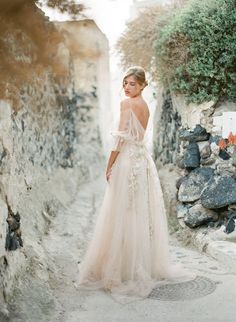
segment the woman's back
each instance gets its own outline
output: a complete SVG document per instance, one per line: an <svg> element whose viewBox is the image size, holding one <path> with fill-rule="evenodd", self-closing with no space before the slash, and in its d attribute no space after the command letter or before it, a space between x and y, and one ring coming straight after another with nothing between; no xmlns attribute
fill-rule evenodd
<svg viewBox="0 0 236 322"><path fill-rule="evenodd" d="M145 130L146 130L150 114L149 109L146 103L143 99L137 99L133 98L135 99L127 99L127 102L129 106L135 114L139 122Z"/></svg>
<svg viewBox="0 0 236 322"><path fill-rule="evenodd" d="M121 109L119 125L118 129L111 132L114 137L114 142L112 150L115 151L121 151L125 145L134 142L143 142L145 145L144 139L147 126L149 118L149 110L147 105L144 100L136 99L126 99L121 102Z"/></svg>

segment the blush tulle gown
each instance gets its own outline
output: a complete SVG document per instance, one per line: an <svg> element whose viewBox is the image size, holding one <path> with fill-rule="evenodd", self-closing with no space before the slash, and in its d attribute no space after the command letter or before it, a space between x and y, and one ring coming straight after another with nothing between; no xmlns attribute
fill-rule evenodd
<svg viewBox="0 0 236 322"><path fill-rule="evenodd" d="M177 281L195 278L195 274L178 265L171 262L168 243L168 227L162 191L156 166L147 148L144 129L131 106L127 109L120 112L119 128L111 133L114 137L114 146L112 150L120 152L112 167L111 176L107 184L103 201L98 216L92 239L79 269L79 287L87 289L103 289L110 292L115 299L121 302L147 297L151 291L159 281Z"/></svg>

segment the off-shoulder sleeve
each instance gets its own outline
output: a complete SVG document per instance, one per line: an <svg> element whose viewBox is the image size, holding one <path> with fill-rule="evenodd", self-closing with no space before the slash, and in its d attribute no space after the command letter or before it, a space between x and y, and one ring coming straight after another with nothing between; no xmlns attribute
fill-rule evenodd
<svg viewBox="0 0 236 322"><path fill-rule="evenodd" d="M129 134L129 119L130 113L129 109L125 108L121 105L120 112L119 125L117 130L111 131L111 135L113 136L114 140L112 148L112 151L120 151L125 141Z"/></svg>

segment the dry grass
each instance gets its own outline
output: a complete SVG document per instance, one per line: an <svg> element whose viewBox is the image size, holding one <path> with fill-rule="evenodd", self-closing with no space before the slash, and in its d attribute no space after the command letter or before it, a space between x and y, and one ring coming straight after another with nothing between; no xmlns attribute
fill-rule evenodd
<svg viewBox="0 0 236 322"><path fill-rule="evenodd" d="M151 75L153 80L158 80L157 69L157 64L155 52L155 40L159 37L161 28L168 24L169 19L171 19L172 14L181 8L188 0L177 0L167 6L159 5L145 9L137 18L128 23L125 31L118 41L116 47L117 51L121 57L122 67L127 68L132 65L142 65ZM181 40L182 43L187 40Z"/></svg>
<svg viewBox="0 0 236 322"><path fill-rule="evenodd" d="M165 83L169 84L170 80L174 78L176 73L176 69L180 66L184 66L186 62L189 54L188 52L189 44L190 40L182 34L180 33L175 33L174 38L170 38L165 48L165 55L161 55L157 57L156 58L156 68L159 72L161 75L165 75L165 77L161 79L165 85Z"/></svg>

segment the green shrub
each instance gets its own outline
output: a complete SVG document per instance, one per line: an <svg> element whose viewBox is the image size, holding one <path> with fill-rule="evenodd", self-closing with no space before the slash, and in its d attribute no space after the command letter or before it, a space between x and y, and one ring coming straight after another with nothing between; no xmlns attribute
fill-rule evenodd
<svg viewBox="0 0 236 322"><path fill-rule="evenodd" d="M156 42L155 50L157 71L163 83L169 86L172 90L186 95L188 101L197 103L224 98L236 101L236 0L208 0L198 1L194 0L182 9L181 13L175 15L168 25L163 27Z"/></svg>

